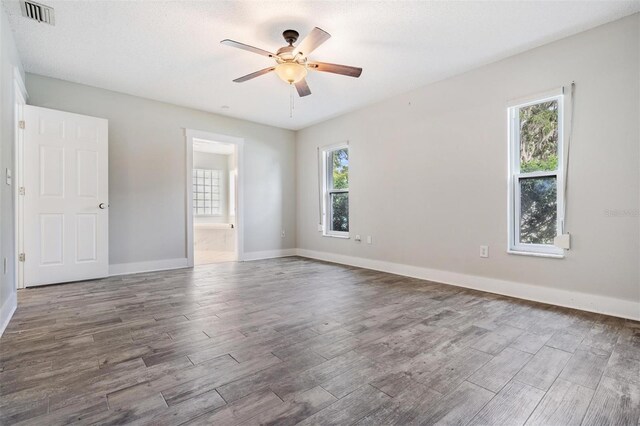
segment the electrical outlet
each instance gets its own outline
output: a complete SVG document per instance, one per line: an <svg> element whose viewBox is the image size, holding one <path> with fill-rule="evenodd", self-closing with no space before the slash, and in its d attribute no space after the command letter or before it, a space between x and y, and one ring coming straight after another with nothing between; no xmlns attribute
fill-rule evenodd
<svg viewBox="0 0 640 426"><path fill-rule="evenodd" d="M489 256L489 246L483 245L484 246L480 246L480 257L483 258L488 258Z"/></svg>
<svg viewBox="0 0 640 426"><path fill-rule="evenodd" d="M281 233L281 238L285 238L285 234L286 236L285 231L286 230L282 230Z"/></svg>
<svg viewBox="0 0 640 426"><path fill-rule="evenodd" d="M372 238L371 236L367 236L367 241L366 239L368 245L372 244Z"/></svg>
<svg viewBox="0 0 640 426"><path fill-rule="evenodd" d="M361 242L361 236L358 234L357 236L356 234L354 240L357 242Z"/></svg>
<svg viewBox="0 0 640 426"><path fill-rule="evenodd" d="M322 232L323 230L323 226L322 224L318 224L318 232Z"/></svg>

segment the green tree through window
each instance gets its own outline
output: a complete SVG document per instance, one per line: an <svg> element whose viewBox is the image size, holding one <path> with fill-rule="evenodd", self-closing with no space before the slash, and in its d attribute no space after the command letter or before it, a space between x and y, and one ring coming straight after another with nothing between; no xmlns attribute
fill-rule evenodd
<svg viewBox="0 0 640 426"><path fill-rule="evenodd" d="M552 171L557 169L558 161L558 101L549 101L521 108L519 109L520 129L520 173L539 171Z"/></svg>
<svg viewBox="0 0 640 426"><path fill-rule="evenodd" d="M329 207L330 231L341 232L349 232L349 157L348 148L341 148L328 153L330 172L328 184L328 198Z"/></svg>
<svg viewBox="0 0 640 426"><path fill-rule="evenodd" d="M554 247L544 248L540 246L551 246L558 230L558 199L560 132L561 127L559 122L561 115L559 110L563 99L559 96L544 101L512 108L511 116L513 120L511 130L518 155L510 166L513 176L514 192L518 197L515 201L515 210L519 215L513 218L514 242L517 250L554 252ZM533 244L538 247L526 247Z"/></svg>
<svg viewBox="0 0 640 426"><path fill-rule="evenodd" d="M520 126L520 173L547 171L556 171L558 167L558 102L554 100L520 108L519 112ZM557 231L556 227L557 219L557 179L553 177L540 177L538 178L524 178L520 180L521 207L520 230L520 242L530 244L552 244Z"/></svg>

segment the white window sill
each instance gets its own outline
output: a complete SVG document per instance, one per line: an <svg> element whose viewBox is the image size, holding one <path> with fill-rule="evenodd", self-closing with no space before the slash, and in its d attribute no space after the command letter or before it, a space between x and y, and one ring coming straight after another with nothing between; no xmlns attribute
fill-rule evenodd
<svg viewBox="0 0 640 426"><path fill-rule="evenodd" d="M327 234L323 234L323 237L327 237L343 239L350 239L350 236L348 235L341 235Z"/></svg>
<svg viewBox="0 0 640 426"><path fill-rule="evenodd" d="M521 251L509 249L507 252L509 254L524 256L528 256L537 257L547 258L564 259L566 255L562 254L548 253L535 252Z"/></svg>

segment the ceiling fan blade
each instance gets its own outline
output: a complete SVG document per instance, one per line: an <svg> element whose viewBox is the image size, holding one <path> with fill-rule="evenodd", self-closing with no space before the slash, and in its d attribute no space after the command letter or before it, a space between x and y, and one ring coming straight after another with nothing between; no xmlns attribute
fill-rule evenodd
<svg viewBox="0 0 640 426"><path fill-rule="evenodd" d="M294 56L299 53L305 56L307 56L323 43L331 37L331 35L325 31L317 27L315 27L298 45L293 52Z"/></svg>
<svg viewBox="0 0 640 426"><path fill-rule="evenodd" d="M300 97L302 97L307 96L311 94L311 91L307 83L306 79L301 80L295 84L296 89Z"/></svg>
<svg viewBox="0 0 640 426"><path fill-rule="evenodd" d="M362 68L355 67L343 65L319 62L315 62L308 65L310 69L314 69L318 71L333 73L357 78L362 74Z"/></svg>
<svg viewBox="0 0 640 426"><path fill-rule="evenodd" d="M242 43L233 40L225 39L220 42L221 44L237 48L269 57L277 57L277 55L275 54L259 48Z"/></svg>
<svg viewBox="0 0 640 426"><path fill-rule="evenodd" d="M244 82L268 73L274 70L276 68L274 67L269 67L249 74L233 80L233 82L239 83Z"/></svg>

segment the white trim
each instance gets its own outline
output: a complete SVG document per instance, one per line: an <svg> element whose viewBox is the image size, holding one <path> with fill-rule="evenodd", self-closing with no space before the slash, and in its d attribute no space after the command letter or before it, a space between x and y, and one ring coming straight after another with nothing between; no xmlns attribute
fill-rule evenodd
<svg viewBox="0 0 640 426"><path fill-rule="evenodd" d="M325 237L343 239L350 239L349 233L347 232L331 231L327 233L325 233L321 236Z"/></svg>
<svg viewBox="0 0 640 426"><path fill-rule="evenodd" d="M509 249L507 252L509 254L525 256L542 257L546 258L565 259L565 254L546 253L538 251L521 251Z"/></svg>
<svg viewBox="0 0 640 426"><path fill-rule="evenodd" d="M338 142L322 146L319 147L320 151L331 151L339 149L346 147L348 148L349 146L349 140L344 140L346 141Z"/></svg>
<svg viewBox="0 0 640 426"><path fill-rule="evenodd" d="M508 220L508 231L507 252L511 254L528 255L547 257L564 258L565 253L564 249L551 245L521 243L519 240L520 232L518 225L521 216L520 207L520 179L525 178L548 177L556 177L556 236L563 232L562 225L564 221L564 151L565 130L564 121L565 110L564 89L561 87L554 90L526 97L516 101L510 101L507 109L508 161L508 206L507 210ZM521 173L520 168L520 140L518 112L520 108L548 101L556 101L558 105L558 160L557 169L553 171L542 171Z"/></svg>
<svg viewBox="0 0 640 426"><path fill-rule="evenodd" d="M507 107L511 108L517 106L526 106L535 104L560 96L564 94L564 85L553 89L540 92L532 95L511 99L507 101Z"/></svg>
<svg viewBox="0 0 640 426"><path fill-rule="evenodd" d="M302 249L297 249L299 256L390 273L467 288L528 300L597 313L636 320L640 320L640 301L631 301L592 294L568 291L554 288L459 273L370 259Z"/></svg>
<svg viewBox="0 0 640 426"><path fill-rule="evenodd" d="M245 252L243 257L243 261L249 261L265 259L284 257L295 256L297 255L297 249L279 249L275 250L259 251L249 252Z"/></svg>
<svg viewBox="0 0 640 426"><path fill-rule="evenodd" d="M349 141L328 145L320 148L322 154L320 167L322 171L322 198L323 202L322 207L322 229L324 237L329 237L349 239L349 232L331 230L329 224L331 220L331 202L330 198L332 193L342 192L349 194L349 188L336 190L329 190L329 183L330 169L332 172L332 167L329 161L329 156L332 152L343 149L347 149L349 157L349 166L351 161L351 150L349 146ZM350 216L348 220L350 228Z"/></svg>
<svg viewBox="0 0 640 426"><path fill-rule="evenodd" d="M18 67L14 67L14 80L18 85L22 94L26 101L29 98L25 83Z"/></svg>
<svg viewBox="0 0 640 426"><path fill-rule="evenodd" d="M23 186L24 178L24 143L23 139L24 135L24 129L19 128L18 122L24 119L24 107L28 98L28 94L21 74L18 67L14 67L14 94L13 98L15 110L14 115L15 122L14 125L14 163L12 168L14 169L13 187L14 215L14 251L13 255L14 271L14 287L16 290L25 287L24 282L24 263L19 262L19 254L24 252L24 245L22 228L23 224L23 200L19 194L19 188Z"/></svg>
<svg viewBox="0 0 640 426"><path fill-rule="evenodd" d="M114 264L109 265L109 276L132 274L138 273L159 271L185 268L189 267L187 258L177 258L173 259L169 259L149 261Z"/></svg>
<svg viewBox="0 0 640 426"><path fill-rule="evenodd" d="M185 183L186 187L185 200L186 207L185 211L186 215L186 250L188 266L194 267L193 209L192 205L193 201L192 171L193 167L193 145L194 139L231 144L235 145L235 153L237 174L236 187L236 203L235 216L236 242L235 246L236 254L236 259L239 261L244 260L244 173L244 139L231 136L190 129L185 129L185 147L186 159L185 163L186 167Z"/></svg>
<svg viewBox="0 0 640 426"><path fill-rule="evenodd" d="M109 276L114 276L150 272L188 268L193 267L188 262L188 258L176 258L171 259L115 264L110 265L109 272ZM244 253L242 261L248 261L284 257L294 256L298 253L296 249L279 249L277 250L257 251Z"/></svg>
<svg viewBox="0 0 640 426"><path fill-rule="evenodd" d="M17 292L13 291L10 296L0 308L0 338L8 326L11 319L17 308Z"/></svg>

